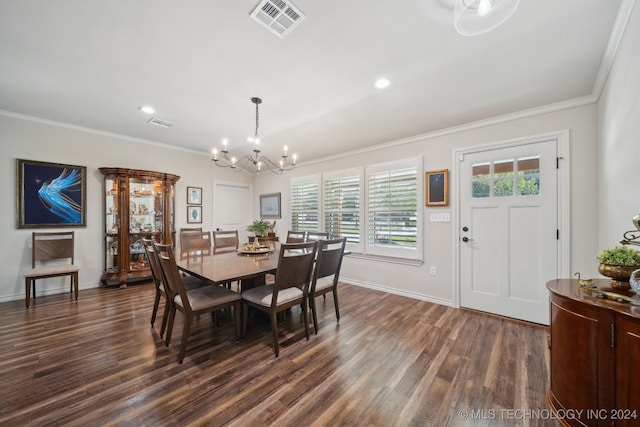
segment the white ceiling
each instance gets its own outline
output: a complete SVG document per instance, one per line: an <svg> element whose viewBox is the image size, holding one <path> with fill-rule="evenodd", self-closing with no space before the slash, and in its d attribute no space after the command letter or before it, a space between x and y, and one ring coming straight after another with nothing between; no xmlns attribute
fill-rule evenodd
<svg viewBox="0 0 640 427"><path fill-rule="evenodd" d="M522 0L512 19L494 31L473 38L457 35L452 24L453 0L349 0L343 1L293 0L307 18L282 40L249 17L259 0L110 0L4 0L0 2L0 110L47 119L207 153L226 136L232 148L247 144L245 139L254 132L255 109L249 98L261 96L260 131L265 152L279 151L284 144L299 155L301 162L514 112L592 95L622 0ZM156 117L176 124L170 130L147 124L149 117L137 109L146 103L156 108ZM372 84L382 74L393 80L389 88L377 91Z"/></svg>

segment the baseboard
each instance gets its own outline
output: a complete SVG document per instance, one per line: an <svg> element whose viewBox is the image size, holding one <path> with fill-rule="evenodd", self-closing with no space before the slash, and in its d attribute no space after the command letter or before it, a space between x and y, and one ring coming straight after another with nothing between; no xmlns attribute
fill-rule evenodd
<svg viewBox="0 0 640 427"><path fill-rule="evenodd" d="M429 296L412 292L400 290L398 289L352 279L341 276L340 277L339 281L344 283L380 291L397 295L403 296L414 299L451 307L455 307L455 306L453 301Z"/></svg>

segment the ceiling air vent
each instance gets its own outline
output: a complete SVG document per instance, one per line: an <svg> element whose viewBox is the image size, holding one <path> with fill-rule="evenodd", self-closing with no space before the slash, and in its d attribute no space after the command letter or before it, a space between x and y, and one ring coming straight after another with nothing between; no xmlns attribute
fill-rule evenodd
<svg viewBox="0 0 640 427"><path fill-rule="evenodd" d="M150 119L149 119L147 123L151 124L165 128L169 128L173 126L175 124L170 122L154 117Z"/></svg>
<svg viewBox="0 0 640 427"><path fill-rule="evenodd" d="M272 32L282 38L294 29L294 28L307 17L294 5L290 2L282 0L262 0L250 14L252 18L264 26Z"/></svg>

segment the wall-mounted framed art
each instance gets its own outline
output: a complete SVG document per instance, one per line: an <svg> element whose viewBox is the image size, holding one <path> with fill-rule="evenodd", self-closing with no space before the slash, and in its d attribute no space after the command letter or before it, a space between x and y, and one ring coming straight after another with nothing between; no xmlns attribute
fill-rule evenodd
<svg viewBox="0 0 640 427"><path fill-rule="evenodd" d="M187 223L202 223L202 206L187 206Z"/></svg>
<svg viewBox="0 0 640 427"><path fill-rule="evenodd" d="M448 206L449 202L448 173L448 169L444 169L442 170L438 170L425 172L425 206Z"/></svg>
<svg viewBox="0 0 640 427"><path fill-rule="evenodd" d="M263 218L277 219L281 218L281 193L272 193L260 195L260 217Z"/></svg>
<svg viewBox="0 0 640 427"><path fill-rule="evenodd" d="M16 204L17 212L17 228L86 227L86 167L63 164L17 159L16 190L17 200Z"/></svg>
<svg viewBox="0 0 640 427"><path fill-rule="evenodd" d="M200 187L187 187L187 204L190 205L201 205L202 203L202 188Z"/></svg>

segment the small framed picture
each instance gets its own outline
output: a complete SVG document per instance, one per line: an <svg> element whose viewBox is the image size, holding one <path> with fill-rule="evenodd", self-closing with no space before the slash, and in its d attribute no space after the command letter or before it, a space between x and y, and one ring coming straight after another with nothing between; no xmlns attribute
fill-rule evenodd
<svg viewBox="0 0 640 427"><path fill-rule="evenodd" d="M425 206L448 206L449 202L448 195L448 169L443 170L429 171L425 173Z"/></svg>
<svg viewBox="0 0 640 427"><path fill-rule="evenodd" d="M266 194L260 195L260 218L281 218L281 193L272 193L270 194Z"/></svg>
<svg viewBox="0 0 640 427"><path fill-rule="evenodd" d="M187 206L187 223L202 223L202 206Z"/></svg>
<svg viewBox="0 0 640 427"><path fill-rule="evenodd" d="M202 203L202 188L200 187L187 187L187 204L190 205L201 205Z"/></svg>

